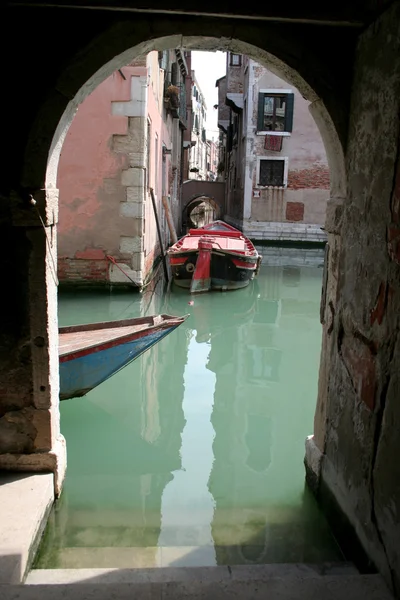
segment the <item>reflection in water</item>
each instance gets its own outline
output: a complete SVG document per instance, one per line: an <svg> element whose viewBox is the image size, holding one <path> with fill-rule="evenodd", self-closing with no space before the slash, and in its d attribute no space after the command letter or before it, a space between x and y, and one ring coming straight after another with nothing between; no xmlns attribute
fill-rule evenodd
<svg viewBox="0 0 400 600"><path fill-rule="evenodd" d="M304 439L312 430L321 335L318 316L322 269L297 267L293 270L263 266L258 279L246 289L195 297L190 317L183 325L141 357L84 398L61 403L61 426L68 443L68 473L64 493L53 511L37 563L40 568L75 567L145 567L173 565L244 564L258 562L315 562L341 558L311 495L304 488ZM129 317L160 312L180 315L188 312L188 292L174 289L165 299L157 290L142 296L118 294L65 295L60 298L60 316L62 324Z"/></svg>
<svg viewBox="0 0 400 600"><path fill-rule="evenodd" d="M205 546L209 551L201 553L203 564L216 565L211 528L214 511L214 500L207 486L213 462L212 444L214 436L214 431L210 420L213 406L214 375L205 369L208 348L197 344L193 339L189 346L187 366L185 372L185 391L183 401L183 406L186 422L182 436L181 456L182 469L174 474L174 478L165 488L162 501L162 520L158 546L167 547L176 546L180 547ZM190 550L181 552L183 559Z"/></svg>

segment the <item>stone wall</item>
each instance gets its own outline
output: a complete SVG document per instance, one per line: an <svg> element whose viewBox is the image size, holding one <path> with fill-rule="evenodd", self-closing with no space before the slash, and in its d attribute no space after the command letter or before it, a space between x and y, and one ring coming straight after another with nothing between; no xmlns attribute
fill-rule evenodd
<svg viewBox="0 0 400 600"><path fill-rule="evenodd" d="M340 246L330 248L329 279L337 273L336 293L323 308L325 327L322 366L326 358L330 367L320 372L320 392L316 416L314 440L322 454L320 458L321 475L318 494L324 506L333 506L338 521L345 519L353 528L369 558L400 594L400 461L400 402L400 255L399 251L400 219L400 37L399 32L400 6L397 2L361 35L357 50L352 98L347 158L348 180L348 196L344 205L343 222L340 233ZM346 535L347 546L351 536Z"/></svg>

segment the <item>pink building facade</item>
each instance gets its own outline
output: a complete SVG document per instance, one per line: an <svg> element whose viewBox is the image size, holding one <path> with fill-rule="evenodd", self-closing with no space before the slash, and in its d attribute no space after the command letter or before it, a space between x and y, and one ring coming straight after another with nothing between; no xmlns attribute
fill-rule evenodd
<svg viewBox="0 0 400 600"><path fill-rule="evenodd" d="M160 252L160 247L150 190L153 189L162 233L162 243L164 247L170 242L170 235L164 205L170 206L175 226L179 228L180 206L181 154L183 150L183 134L185 127L186 105L180 110L171 104L167 91L172 82L179 90L184 89L186 69L184 55L177 50L160 52L155 51L114 73L97 88L80 106L63 145L58 174L58 186L60 191L59 248L58 272L61 283L78 283L107 285L136 284L139 288L145 283Z"/></svg>

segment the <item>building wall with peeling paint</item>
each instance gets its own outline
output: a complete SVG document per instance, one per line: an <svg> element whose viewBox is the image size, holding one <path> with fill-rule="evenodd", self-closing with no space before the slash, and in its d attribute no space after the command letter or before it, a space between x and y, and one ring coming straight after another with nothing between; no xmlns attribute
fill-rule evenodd
<svg viewBox="0 0 400 600"><path fill-rule="evenodd" d="M162 232L162 241L164 248L170 239L162 201L163 194L171 204L177 227L180 212L179 203L178 167L181 154L181 136L178 119L172 117L164 103L166 72L160 67L158 52L151 52L147 56L115 72L96 88L80 106L64 142L58 172L58 184L60 191L60 214L58 272L61 283L130 284L134 282L140 286L146 279L160 250L150 189L153 189ZM173 61L175 51L170 51L169 55ZM163 147L171 151L167 156L163 151Z"/></svg>
<svg viewBox="0 0 400 600"><path fill-rule="evenodd" d="M241 57L240 65L234 66L228 52L227 67L227 102L232 105L231 122L235 119L234 112L238 115L238 134L233 141L227 175L227 211L233 224L242 222L243 231L253 239L269 239L303 241L325 241L326 237L321 227L325 223L326 207L329 198L330 180L328 163L324 146L319 130L308 109L309 102L304 99L298 90L264 67L245 56ZM258 125L259 113L259 94L268 91L273 95L281 93L294 95L292 128L287 132L272 131L259 131ZM260 164L262 160L275 161L285 164L285 175L280 185L261 185L260 174Z"/></svg>

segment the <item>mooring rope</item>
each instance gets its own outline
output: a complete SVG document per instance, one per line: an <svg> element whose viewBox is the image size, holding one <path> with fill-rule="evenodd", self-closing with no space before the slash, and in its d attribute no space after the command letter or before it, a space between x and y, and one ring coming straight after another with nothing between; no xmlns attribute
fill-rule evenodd
<svg viewBox="0 0 400 600"><path fill-rule="evenodd" d="M54 259L52 250L52 246L47 233L46 227L37 206L36 200L30 194L30 203L35 209L37 213L44 231L49 252L51 258L52 266L51 272L56 285L59 286L59 282L57 274L57 268Z"/></svg>

